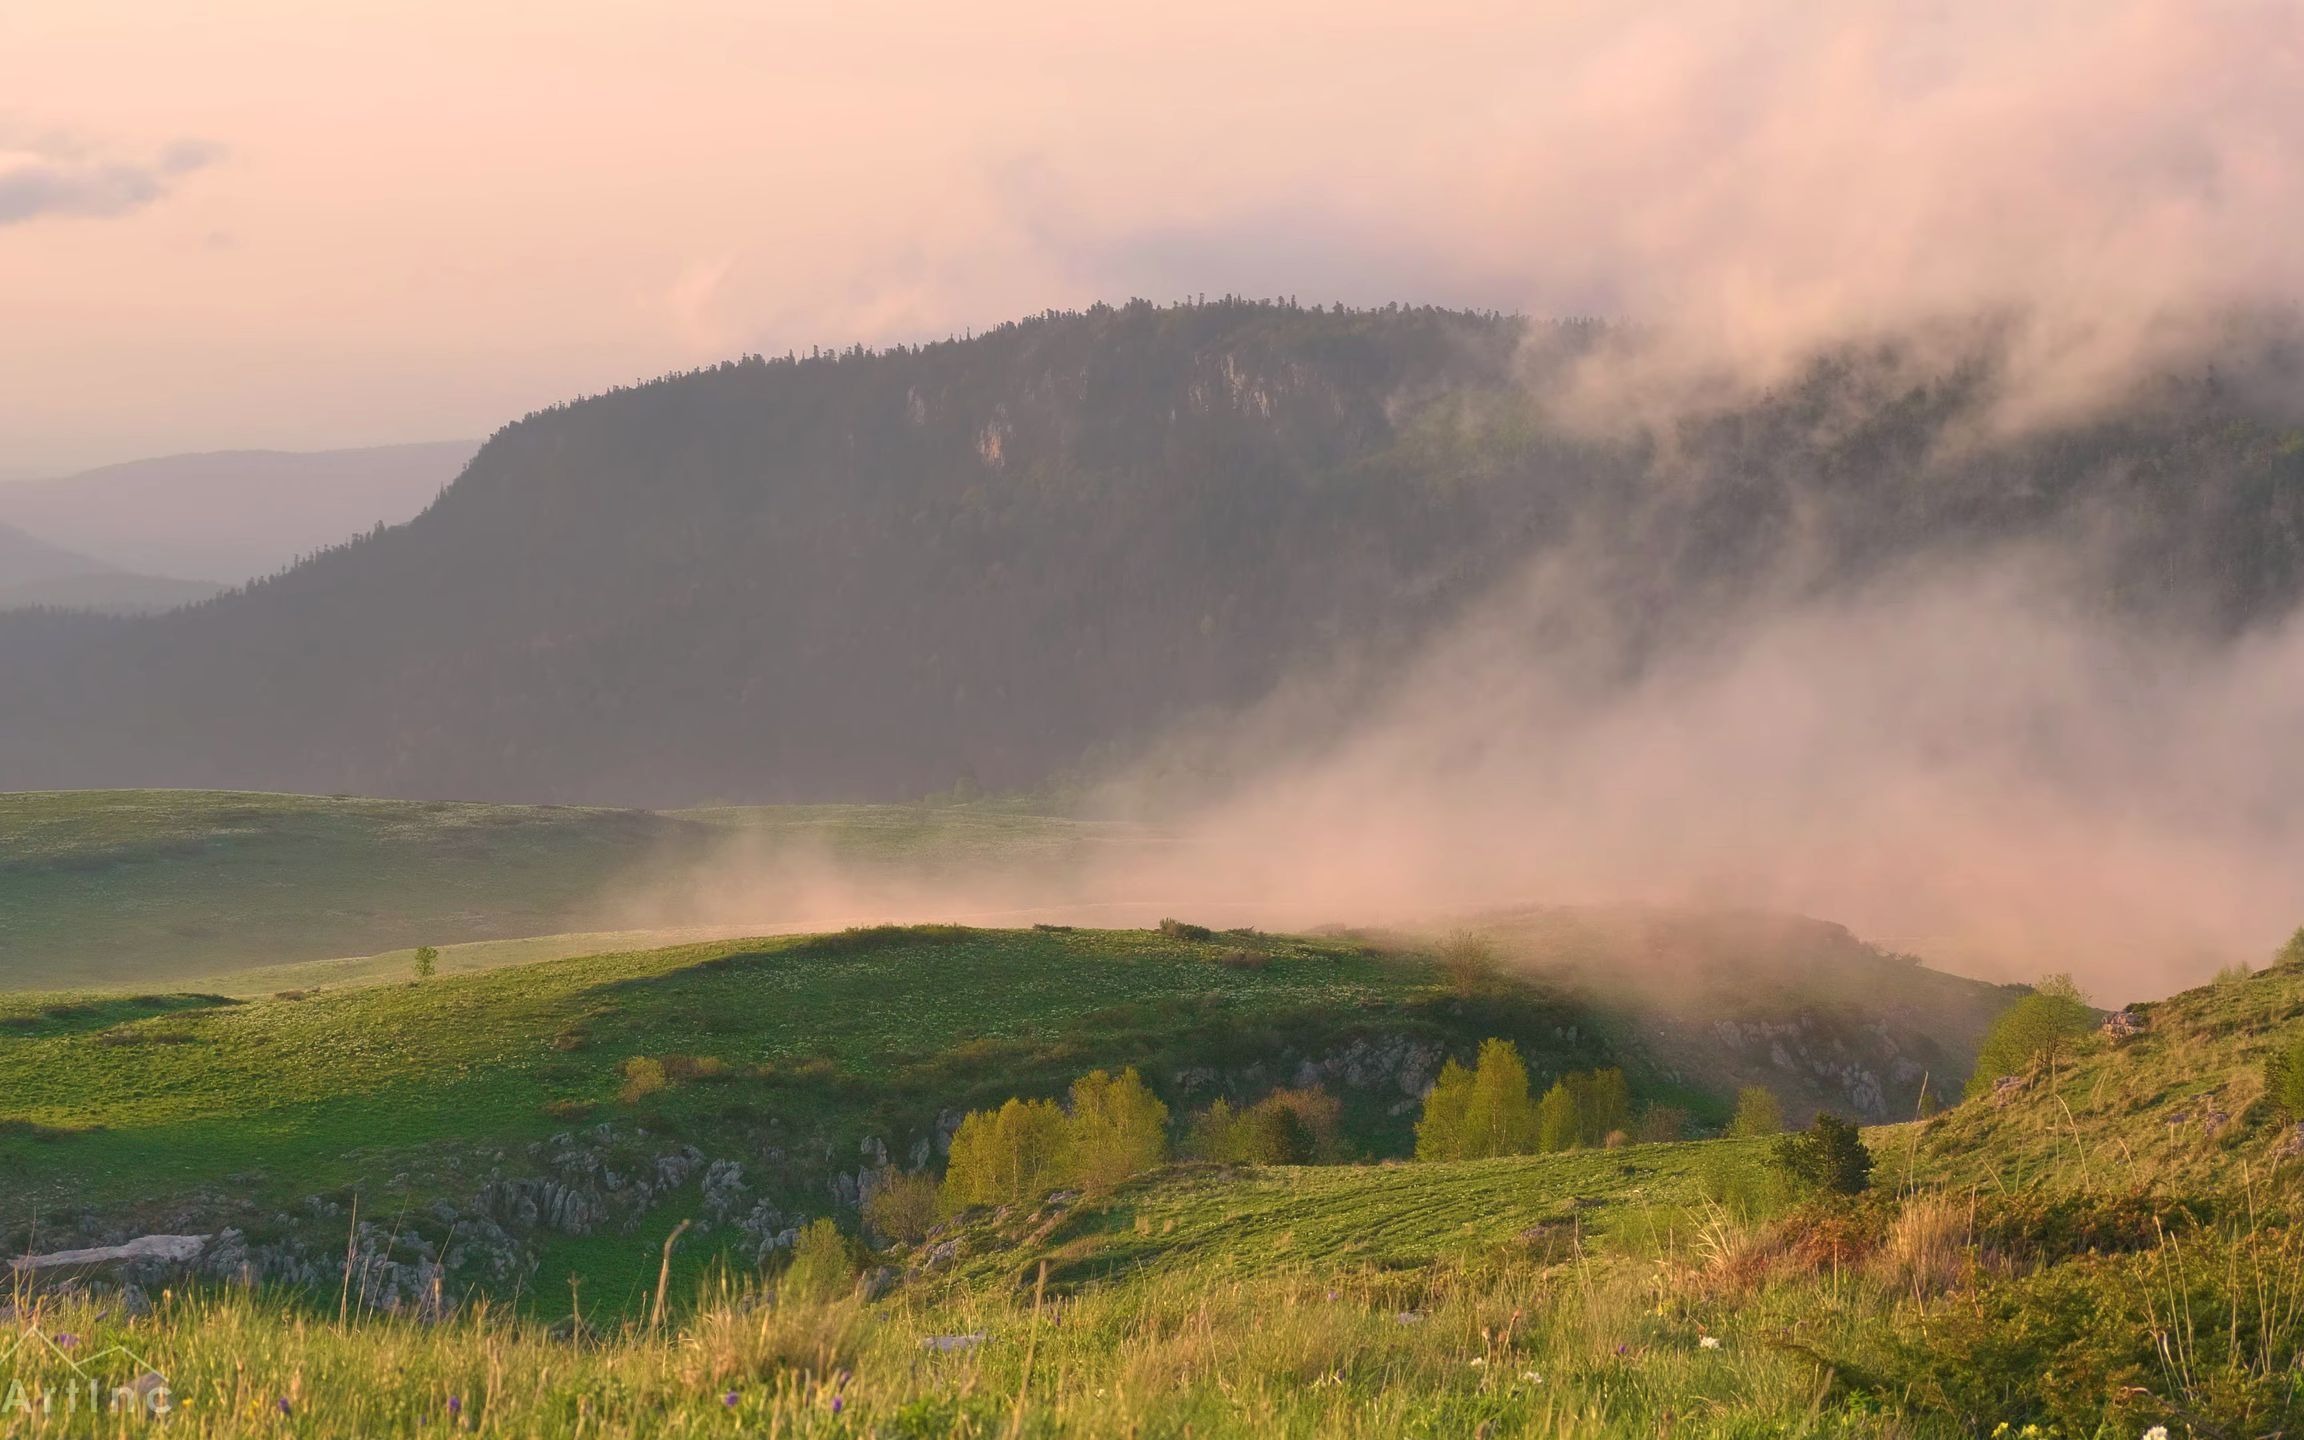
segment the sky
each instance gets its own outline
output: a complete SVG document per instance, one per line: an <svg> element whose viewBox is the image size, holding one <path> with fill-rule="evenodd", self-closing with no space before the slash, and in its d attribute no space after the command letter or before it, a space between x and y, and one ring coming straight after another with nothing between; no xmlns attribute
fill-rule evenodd
<svg viewBox="0 0 2304 1440"><path fill-rule="evenodd" d="M1688 365L1762 378L1826 335L2003 302L2032 306L2042 405L2092 390L2205 306L2302 294L2304 6L2236 0L2041 0L2020 7L1923 0L1801 7L1693 0L1639 4L1049 3L397 0L17 0L0 8L0 475L54 472L167 451L253 446L303 448L483 434L539 404L742 352L928 339L1056 306L1222 292L1626 316L1682 328Z"/></svg>

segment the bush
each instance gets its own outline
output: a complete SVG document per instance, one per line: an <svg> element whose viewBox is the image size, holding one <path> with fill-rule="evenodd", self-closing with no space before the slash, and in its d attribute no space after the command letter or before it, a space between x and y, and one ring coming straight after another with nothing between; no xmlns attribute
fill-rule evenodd
<svg viewBox="0 0 2304 1440"><path fill-rule="evenodd" d="M1457 993L1468 996L1479 995L1495 988L1502 973L1496 947L1488 937L1473 931L1461 930L1448 935L1435 950L1435 959Z"/></svg>
<svg viewBox="0 0 2304 1440"><path fill-rule="evenodd" d="M937 1220L940 1198L938 1181L932 1173L924 1170L885 1176L863 1203L862 1217L869 1230L886 1242L914 1243L925 1237Z"/></svg>
<svg viewBox="0 0 2304 1440"><path fill-rule="evenodd" d="M1970 1098L1989 1093L1998 1078L2025 1074L2038 1063L2051 1062L2077 1037L2093 1029L2094 1017L2081 994L2067 976L2050 976L1998 1018L1986 1036L1966 1092Z"/></svg>
<svg viewBox="0 0 2304 1440"><path fill-rule="evenodd" d="M1739 1138L1760 1138L1778 1135L1784 1131L1785 1125L1781 1104L1771 1090L1760 1086L1748 1086L1740 1089L1736 1108L1727 1130L1729 1136Z"/></svg>
<svg viewBox="0 0 2304 1440"><path fill-rule="evenodd" d="M1674 1142L1686 1138L1692 1118L1687 1110L1677 1106L1650 1104L1643 1111L1631 1132L1631 1138L1638 1143L1655 1143Z"/></svg>
<svg viewBox="0 0 2304 1440"><path fill-rule="evenodd" d="M1064 1112L1053 1101L1011 1099L998 1110L969 1113L955 1133L944 1183L944 1204L951 1209L1018 1203L1039 1198L1057 1187L1064 1177L1069 1124Z"/></svg>
<svg viewBox="0 0 2304 1440"><path fill-rule="evenodd" d="M1236 1110L1221 1098L1194 1120L1187 1144L1196 1157L1224 1163L1273 1165L1314 1163L1334 1158L1341 1149L1341 1105L1318 1088L1298 1089L1282 1088L1244 1110Z"/></svg>
<svg viewBox="0 0 2304 1440"><path fill-rule="evenodd" d="M1214 938L1214 931L1208 927L1184 922L1171 918L1163 918L1157 923L1158 932L1171 938L1195 942L1204 942Z"/></svg>
<svg viewBox="0 0 2304 1440"><path fill-rule="evenodd" d="M2265 1062L2265 1076L2268 1096L2287 1119L2304 1122L2304 1032L2299 1032Z"/></svg>
<svg viewBox="0 0 2304 1440"><path fill-rule="evenodd" d="M1217 957L1217 963L1227 968L1258 971L1268 968L1273 958L1268 952L1239 948L1226 951Z"/></svg>
<svg viewBox="0 0 2304 1440"><path fill-rule="evenodd" d="M827 1303L852 1293L858 1268L852 1244L829 1218L819 1218L802 1229L794 1242L792 1257L777 1284L778 1299L787 1303Z"/></svg>
<svg viewBox="0 0 2304 1440"><path fill-rule="evenodd" d="M2304 965L2304 927L2300 927L2289 938L2275 955L2274 961L2275 965Z"/></svg>
<svg viewBox="0 0 2304 1440"><path fill-rule="evenodd" d="M1819 1112L1809 1130L1781 1136L1774 1143L1772 1159L1793 1189L1810 1194L1856 1195L1868 1188L1874 1159L1862 1142L1858 1125L1827 1112Z"/></svg>
<svg viewBox="0 0 2304 1440"><path fill-rule="evenodd" d="M1115 1077L1100 1069L1081 1078L1072 1086L1067 1155L1070 1176L1092 1190L1107 1190L1129 1177L1157 1167L1166 1159L1167 1108L1149 1090L1131 1067Z"/></svg>
<svg viewBox="0 0 2304 1440"><path fill-rule="evenodd" d="M431 978L436 974L439 951L431 945L423 945L416 948L413 955L413 975L419 981Z"/></svg>

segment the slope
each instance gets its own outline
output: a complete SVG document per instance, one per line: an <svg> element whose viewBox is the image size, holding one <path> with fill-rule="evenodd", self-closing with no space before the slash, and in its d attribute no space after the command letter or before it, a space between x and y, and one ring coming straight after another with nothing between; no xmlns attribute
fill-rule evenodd
<svg viewBox="0 0 2304 1440"><path fill-rule="evenodd" d="M1138 748L1184 719L1226 714L1329 662L1364 681L1536 556L1583 539L1631 560L1578 601L1637 621L1633 646L1672 645L1773 580L1795 551L1822 587L1857 582L1912 556L2082 533L2106 536L2089 606L2228 631L2286 608L2304 574L2304 441L2220 381L2180 376L2126 410L2055 431L1970 443L1993 397L1991 357L1937 375L1893 352L1835 357L1764 398L1660 436L1606 439L1547 414L1523 387L1607 338L1600 328L1411 309L1350 313L1233 302L1042 315L962 342L733 363L567 404L508 425L425 513L197 611L134 624L23 615L0 621L0 664L51 681L0 695L0 785L160 784L625 804L907 798L965 784L1010 790Z"/></svg>

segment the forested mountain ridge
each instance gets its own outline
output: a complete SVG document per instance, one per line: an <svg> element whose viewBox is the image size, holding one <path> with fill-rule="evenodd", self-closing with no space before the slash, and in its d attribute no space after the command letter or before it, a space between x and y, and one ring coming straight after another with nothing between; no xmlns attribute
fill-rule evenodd
<svg viewBox="0 0 2304 1440"><path fill-rule="evenodd" d="M49 615L0 616L0 666L39 681L0 693L0 789L133 785L207 786L614 803L908 797L953 785L1016 786L1144 740L1178 718L1252 703L1298 668L1332 656L1395 654L1557 540L1601 536L1631 563L1620 606L1659 628L1766 570L1796 541L1822 584L1915 552L2084 527L2113 534L2106 598L2228 628L2286 607L2304 576L2304 442L2211 377L2173 381L2151 402L2084 425L1997 444L1944 445L1985 403L1988 366L1881 387L1899 368L1843 358L1783 392L1657 438L1600 442L1547 421L1521 382L1602 335L1598 328L1418 309L1353 312L1234 302L1045 315L960 342L724 365L560 406L506 427L425 513L190 611L137 621Z"/></svg>

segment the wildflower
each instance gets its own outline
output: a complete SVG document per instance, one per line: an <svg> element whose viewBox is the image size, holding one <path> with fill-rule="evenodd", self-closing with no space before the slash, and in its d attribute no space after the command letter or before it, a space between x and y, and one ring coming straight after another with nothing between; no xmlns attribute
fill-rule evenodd
<svg viewBox="0 0 2304 1440"><path fill-rule="evenodd" d="M284 1417L292 1416L293 1411L290 1399L281 1396L276 1403L279 1413Z"/></svg>
<svg viewBox="0 0 2304 1440"><path fill-rule="evenodd" d="M1615 1354L1621 1357L1628 1354L1628 1345L1621 1343L1616 1347Z"/></svg>
<svg viewBox="0 0 2304 1440"><path fill-rule="evenodd" d="M831 1396L830 1405L830 1412L836 1416L842 1413L844 1409L844 1397L838 1394Z"/></svg>
<svg viewBox="0 0 2304 1440"><path fill-rule="evenodd" d="M60 1332L54 1338L54 1342L59 1348L68 1350L76 1347L79 1342L79 1336L70 1332Z"/></svg>
<svg viewBox="0 0 2304 1440"><path fill-rule="evenodd" d="M1481 1368L1485 1366L1486 1362L1485 1358L1477 1356L1471 1358L1469 1362L1470 1367L1475 1368Z"/></svg>
<svg viewBox="0 0 2304 1440"><path fill-rule="evenodd" d="M2166 1425L2154 1425L2143 1433L2142 1440L2169 1440L2169 1433Z"/></svg>
<svg viewBox="0 0 2304 1440"><path fill-rule="evenodd" d="M722 1398L724 1408L734 1408L739 1402L739 1392L730 1389Z"/></svg>
<svg viewBox="0 0 2304 1440"><path fill-rule="evenodd" d="M452 1395L448 1398L446 1408L452 1418L461 1415L461 1400L459 1395Z"/></svg>
<svg viewBox="0 0 2304 1440"><path fill-rule="evenodd" d="M1541 1374L1533 1369L1522 1372L1520 1379L1526 1382L1539 1385L1543 1383Z"/></svg>
<svg viewBox="0 0 2304 1440"><path fill-rule="evenodd" d="M1710 1335L1704 1335L1699 1337L1699 1344L1702 1349L1715 1350L1721 1348L1721 1342L1718 1337Z"/></svg>

